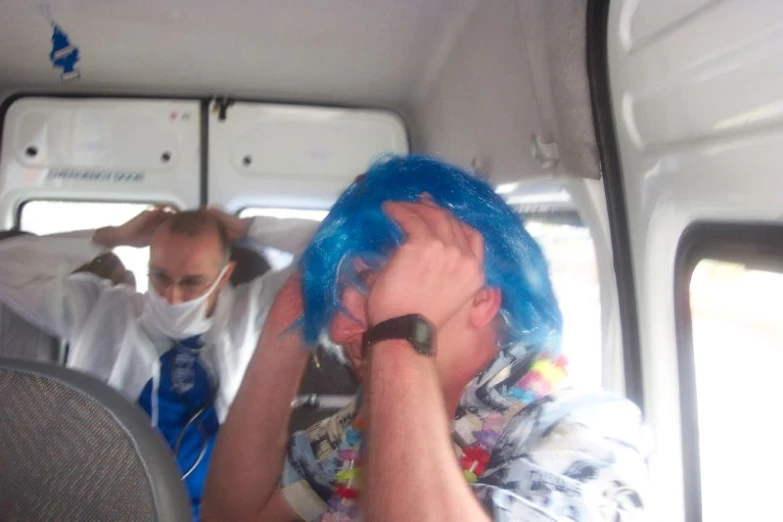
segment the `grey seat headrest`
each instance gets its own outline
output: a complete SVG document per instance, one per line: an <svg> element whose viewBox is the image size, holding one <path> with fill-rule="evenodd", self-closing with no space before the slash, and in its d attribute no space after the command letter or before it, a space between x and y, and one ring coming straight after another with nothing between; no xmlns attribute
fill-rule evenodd
<svg viewBox="0 0 783 522"><path fill-rule="evenodd" d="M161 521L184 522L192 520L188 497L172 454L143 411L109 386L89 376L55 365L33 361L0 359L0 514L3 521L56 520L87 521Z"/></svg>

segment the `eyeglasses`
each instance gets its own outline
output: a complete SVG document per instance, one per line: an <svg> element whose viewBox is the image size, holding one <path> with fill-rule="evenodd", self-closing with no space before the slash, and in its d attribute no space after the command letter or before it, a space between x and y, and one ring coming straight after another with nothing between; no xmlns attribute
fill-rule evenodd
<svg viewBox="0 0 783 522"><path fill-rule="evenodd" d="M212 279L202 275L192 275L186 276L178 280L174 280L164 271L151 268L148 274L150 284L158 294L162 295L173 286L177 287L183 296L183 302L200 297L215 283L219 275Z"/></svg>

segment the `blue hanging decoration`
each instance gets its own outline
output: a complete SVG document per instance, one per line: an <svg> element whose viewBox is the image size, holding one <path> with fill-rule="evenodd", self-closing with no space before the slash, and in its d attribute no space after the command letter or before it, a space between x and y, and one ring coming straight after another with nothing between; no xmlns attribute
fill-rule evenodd
<svg viewBox="0 0 783 522"><path fill-rule="evenodd" d="M80 79L80 70L76 66L80 59L79 48L71 43L70 39L66 32L52 18L47 4L41 4L41 10L43 15L50 23L53 31L51 38L52 45L49 57L53 68L57 68L61 69L60 77L62 82L68 82Z"/></svg>

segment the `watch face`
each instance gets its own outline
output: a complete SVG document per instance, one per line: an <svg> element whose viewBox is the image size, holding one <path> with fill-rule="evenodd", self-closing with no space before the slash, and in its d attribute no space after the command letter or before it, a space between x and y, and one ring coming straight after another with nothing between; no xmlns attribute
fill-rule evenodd
<svg viewBox="0 0 783 522"><path fill-rule="evenodd" d="M432 340L433 329L426 319L420 316L416 316L412 321L411 329L413 334L411 340L417 351L425 355L431 355L434 347Z"/></svg>

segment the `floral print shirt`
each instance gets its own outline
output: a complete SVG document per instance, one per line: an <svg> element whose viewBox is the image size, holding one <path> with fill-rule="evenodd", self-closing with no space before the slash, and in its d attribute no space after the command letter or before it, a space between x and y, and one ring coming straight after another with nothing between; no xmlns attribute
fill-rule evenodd
<svg viewBox="0 0 783 522"><path fill-rule="evenodd" d="M518 521L629 522L643 520L647 471L644 450L644 428L639 410L629 400L604 392L584 392L569 387L559 378L562 367L559 363L542 357L517 359L511 351L503 354L467 388L455 416L452 431L455 453L477 498L495 522ZM353 465L360 458L361 426L356 426L360 396L347 408L292 437L281 482L284 497L299 517L306 521L343 522L362 519L354 502L360 487L360 470Z"/></svg>

